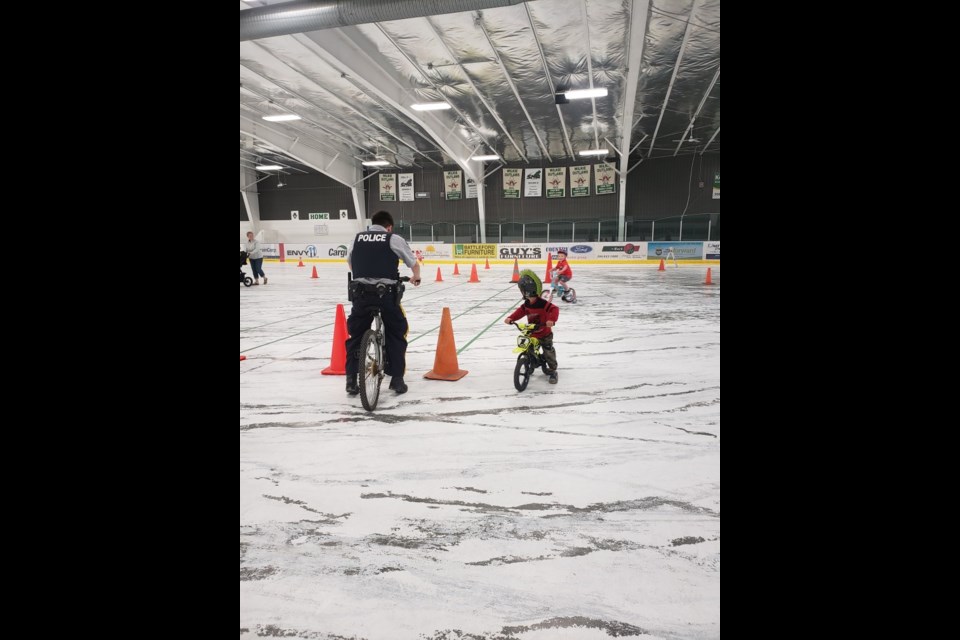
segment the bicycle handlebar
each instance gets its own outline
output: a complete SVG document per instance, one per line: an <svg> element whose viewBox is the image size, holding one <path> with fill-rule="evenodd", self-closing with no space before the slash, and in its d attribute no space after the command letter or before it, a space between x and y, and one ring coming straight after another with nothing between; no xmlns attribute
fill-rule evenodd
<svg viewBox="0 0 960 640"><path fill-rule="evenodd" d="M528 331L532 333L544 327L546 325L538 324L531 324L512 322L512 324L517 327L520 332Z"/></svg>

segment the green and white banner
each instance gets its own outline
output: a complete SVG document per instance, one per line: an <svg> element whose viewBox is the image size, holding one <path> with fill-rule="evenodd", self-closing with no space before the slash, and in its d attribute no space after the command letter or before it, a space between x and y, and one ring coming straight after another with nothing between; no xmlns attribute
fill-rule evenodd
<svg viewBox="0 0 960 640"><path fill-rule="evenodd" d="M477 186L476 181L472 178L468 177L466 185L466 199L475 199L478 197Z"/></svg>
<svg viewBox="0 0 960 640"><path fill-rule="evenodd" d="M524 169L525 175L524 177L525 187L524 197L541 197L542 193L542 169Z"/></svg>
<svg viewBox="0 0 960 640"><path fill-rule="evenodd" d="M596 183L596 195L605 194L616 193L616 178L613 166L605 163L600 163L595 166Z"/></svg>
<svg viewBox="0 0 960 640"><path fill-rule="evenodd" d="M401 173L399 176L399 201L414 201L414 173Z"/></svg>
<svg viewBox="0 0 960 640"><path fill-rule="evenodd" d="M712 199L720 199L720 171L717 171L715 174Z"/></svg>
<svg viewBox="0 0 960 640"><path fill-rule="evenodd" d="M520 169L516 168L504 168L502 171L503 175L504 193L504 198L520 198L520 190L521 178Z"/></svg>
<svg viewBox="0 0 960 640"><path fill-rule="evenodd" d="M571 197L590 196L591 165L571 166Z"/></svg>
<svg viewBox="0 0 960 640"><path fill-rule="evenodd" d="M566 194L566 167L551 167L546 169L547 198L563 198Z"/></svg>
<svg viewBox="0 0 960 640"><path fill-rule="evenodd" d="M458 170L456 171L445 171L444 174L446 197L447 200L457 200L462 199L463 193L462 181L461 176L462 172Z"/></svg>
<svg viewBox="0 0 960 640"><path fill-rule="evenodd" d="M379 174L380 192L380 201L396 201L396 174L384 174Z"/></svg>

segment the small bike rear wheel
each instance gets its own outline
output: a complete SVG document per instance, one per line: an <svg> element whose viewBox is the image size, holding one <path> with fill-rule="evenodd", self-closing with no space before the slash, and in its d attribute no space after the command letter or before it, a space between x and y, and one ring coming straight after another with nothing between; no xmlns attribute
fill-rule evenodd
<svg viewBox="0 0 960 640"><path fill-rule="evenodd" d="M360 356L359 379L360 394L363 406L368 411L373 411L377 405L381 383L384 376L382 364L382 351L375 331L367 330L362 338L360 346Z"/></svg>
<svg viewBox="0 0 960 640"><path fill-rule="evenodd" d="M534 368L530 361L530 357L527 353L522 353L518 356L514 374L514 384L516 389L521 392L526 388Z"/></svg>

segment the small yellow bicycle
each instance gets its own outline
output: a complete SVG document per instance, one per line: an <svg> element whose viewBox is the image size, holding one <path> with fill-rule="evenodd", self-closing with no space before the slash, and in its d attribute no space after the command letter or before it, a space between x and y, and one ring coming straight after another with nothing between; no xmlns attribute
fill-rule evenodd
<svg viewBox="0 0 960 640"><path fill-rule="evenodd" d="M514 384L516 389L521 392L525 390L534 371L540 366L544 374L549 374L548 366L544 357L543 350L540 340L530 335L543 326L536 324L513 323L521 333L517 338L517 347L512 351L519 354L517 360L514 372Z"/></svg>

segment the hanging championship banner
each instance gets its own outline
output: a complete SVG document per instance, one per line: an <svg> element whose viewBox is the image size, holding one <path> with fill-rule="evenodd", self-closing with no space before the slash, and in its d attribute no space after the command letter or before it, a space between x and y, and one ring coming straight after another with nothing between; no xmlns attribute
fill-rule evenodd
<svg viewBox="0 0 960 640"><path fill-rule="evenodd" d="M566 167L551 167L546 169L547 198L561 198L565 197L566 187Z"/></svg>
<svg viewBox="0 0 960 640"><path fill-rule="evenodd" d="M457 170L458 171L445 171L444 175L446 195L446 200L457 200L462 199L463 192L462 189L461 171Z"/></svg>
<svg viewBox="0 0 960 640"><path fill-rule="evenodd" d="M596 195L607 194L616 192L616 180L614 168L608 164L603 163L595 165L596 187Z"/></svg>
<svg viewBox="0 0 960 640"><path fill-rule="evenodd" d="M715 174L712 199L720 199L720 171L717 171Z"/></svg>
<svg viewBox="0 0 960 640"><path fill-rule="evenodd" d="M414 201L414 190L413 173L401 173L399 176L399 201Z"/></svg>
<svg viewBox="0 0 960 640"><path fill-rule="evenodd" d="M571 197L590 196L591 165L571 166Z"/></svg>
<svg viewBox="0 0 960 640"><path fill-rule="evenodd" d="M520 198L520 185L521 181L520 174L520 169L516 168L506 168L502 169L504 185L504 198Z"/></svg>
<svg viewBox="0 0 960 640"><path fill-rule="evenodd" d="M466 184L466 199L476 199L478 196L477 185L474 179L468 177Z"/></svg>
<svg viewBox="0 0 960 640"><path fill-rule="evenodd" d="M524 169L525 174L524 178L525 186L524 197L540 197L542 194L542 169Z"/></svg>
<svg viewBox="0 0 960 640"><path fill-rule="evenodd" d="M380 192L380 201L396 201L396 174L384 174L379 174Z"/></svg>

